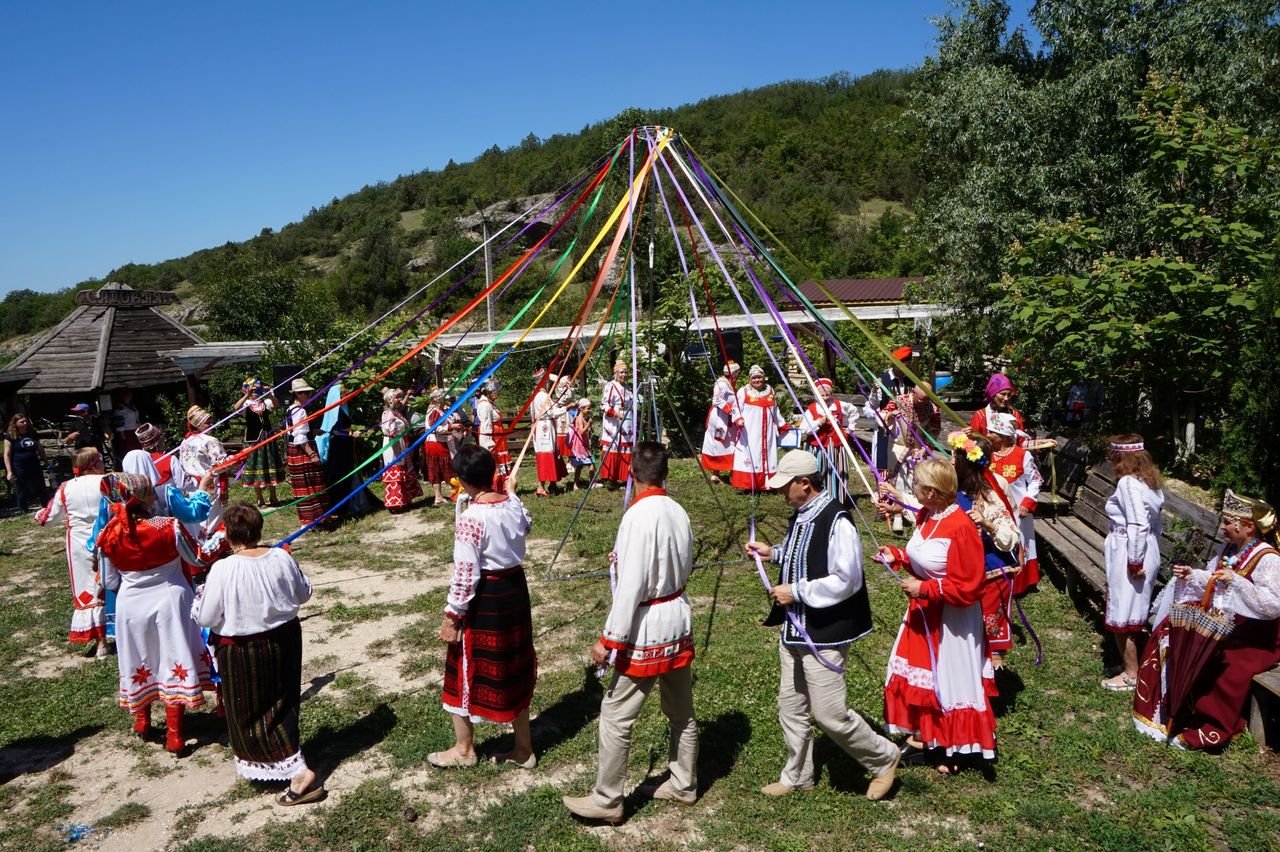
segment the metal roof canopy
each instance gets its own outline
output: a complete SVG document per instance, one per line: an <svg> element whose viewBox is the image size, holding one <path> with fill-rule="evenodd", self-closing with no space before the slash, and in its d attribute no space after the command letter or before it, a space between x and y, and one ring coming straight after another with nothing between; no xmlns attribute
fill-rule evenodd
<svg viewBox="0 0 1280 852"><path fill-rule="evenodd" d="M875 321L931 318L945 312L943 306L932 304L910 305L870 305L850 306L849 310L858 320ZM525 330L514 328L506 331L490 332L470 332L440 335L432 346L439 348L481 347L495 341L514 342ZM745 314L721 315L716 318L720 329L737 329L755 325L771 327L777 325L769 313L754 313L749 316ZM534 328L523 338L527 343L561 340L568 338L574 331L573 327ZM781 317L787 326L810 324L815 320L808 311L781 311ZM847 316L842 308L821 308L816 312L827 320L833 322L848 321ZM702 316L701 328L702 334L714 334L716 325L709 316ZM586 324L581 336L593 335L598 319ZM691 332L696 334L697 330L691 326ZM641 326L648 321L641 320Z"/></svg>
<svg viewBox="0 0 1280 852"><path fill-rule="evenodd" d="M268 344L264 341L226 341L222 342L203 343L179 349L162 350L157 353L160 357L169 359L176 363L183 373L189 376L199 376L212 367L222 364L243 363L259 360L262 352Z"/></svg>

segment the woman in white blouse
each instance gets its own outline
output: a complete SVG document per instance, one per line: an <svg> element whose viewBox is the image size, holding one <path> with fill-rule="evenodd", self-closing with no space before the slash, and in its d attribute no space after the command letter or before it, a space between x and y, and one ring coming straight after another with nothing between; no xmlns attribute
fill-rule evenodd
<svg viewBox="0 0 1280 852"><path fill-rule="evenodd" d="M225 510L224 523L232 554L214 564L192 610L192 617L216 636L211 639L223 685L222 697L237 774L254 781L289 781L289 787L277 800L286 807L321 800L326 792L302 756L298 727L302 665L302 640L298 609L311 597L312 587L287 549L264 547L259 544L263 521L260 511L243 500Z"/></svg>
<svg viewBox="0 0 1280 852"><path fill-rule="evenodd" d="M453 463L456 475L470 498L470 505L458 518L455 530L454 568L439 636L448 646L442 699L445 711L451 712L456 743L450 749L428 755L430 765L446 768L476 765L473 722L481 720L513 725L515 739L513 751L495 756L495 761L531 769L536 766L529 725L529 707L536 682L536 664L528 587L522 565L525 555L525 539L532 521L515 493L500 493L491 489L496 466L492 453L480 446L468 445L461 448Z"/></svg>

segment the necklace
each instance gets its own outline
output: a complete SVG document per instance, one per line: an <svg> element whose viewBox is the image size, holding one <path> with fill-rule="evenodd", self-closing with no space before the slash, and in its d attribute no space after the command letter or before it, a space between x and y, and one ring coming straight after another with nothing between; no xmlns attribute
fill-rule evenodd
<svg viewBox="0 0 1280 852"><path fill-rule="evenodd" d="M949 507L937 515L930 518L926 522L933 522L933 526L929 533L925 534L921 531L922 538L926 541L932 539L940 526L942 521L959 509L958 504L952 503Z"/></svg>
<svg viewBox="0 0 1280 852"><path fill-rule="evenodd" d="M1223 557L1222 561L1222 565L1230 570L1238 573L1237 566L1247 562L1247 558L1257 546L1262 545L1262 540L1255 537L1245 544L1246 545L1232 555Z"/></svg>

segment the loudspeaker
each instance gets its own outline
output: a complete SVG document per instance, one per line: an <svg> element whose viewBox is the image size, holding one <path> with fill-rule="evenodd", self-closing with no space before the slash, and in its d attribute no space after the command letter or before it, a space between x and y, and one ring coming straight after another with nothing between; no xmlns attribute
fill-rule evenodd
<svg viewBox="0 0 1280 852"><path fill-rule="evenodd" d="M737 329L731 329L721 332L721 340L725 351L730 359L742 366L743 358L743 342L742 331ZM718 351L721 343L715 343L716 350L712 359L723 367L724 354Z"/></svg>
<svg viewBox="0 0 1280 852"><path fill-rule="evenodd" d="M290 364L283 365L277 364L272 367L272 387L278 387L276 393L278 398L283 399L291 398L289 387L290 380L303 369L302 365ZM304 375L297 378L306 378Z"/></svg>

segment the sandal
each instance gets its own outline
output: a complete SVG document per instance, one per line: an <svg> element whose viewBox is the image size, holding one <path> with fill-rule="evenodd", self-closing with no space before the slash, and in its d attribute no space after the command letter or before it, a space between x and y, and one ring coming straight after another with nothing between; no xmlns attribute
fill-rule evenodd
<svg viewBox="0 0 1280 852"><path fill-rule="evenodd" d="M1132 691L1136 688L1137 679L1124 674L1121 674L1109 679L1105 679L1100 682L1102 688L1109 691L1122 692Z"/></svg>
<svg viewBox="0 0 1280 852"><path fill-rule="evenodd" d="M322 800L328 795L326 790L322 785L313 788L303 793L297 793L291 787L286 789L276 800L279 805L287 807L317 802Z"/></svg>

